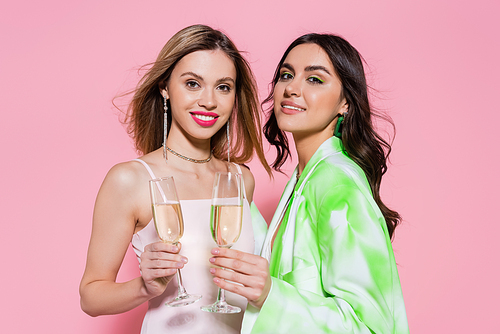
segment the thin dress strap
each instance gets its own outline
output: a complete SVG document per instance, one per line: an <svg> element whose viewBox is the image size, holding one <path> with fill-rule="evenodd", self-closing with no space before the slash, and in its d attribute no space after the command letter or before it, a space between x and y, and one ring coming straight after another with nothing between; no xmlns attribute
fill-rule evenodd
<svg viewBox="0 0 500 334"><path fill-rule="evenodd" d="M140 159L134 159L131 161L137 161L139 162L146 168L152 179L156 179L156 176L155 175L149 166L146 162Z"/></svg>
<svg viewBox="0 0 500 334"><path fill-rule="evenodd" d="M242 179L243 195L246 200L246 193L244 181L242 171L240 165L239 165L235 163L232 164L235 165L238 171L238 173L242 175Z"/></svg>

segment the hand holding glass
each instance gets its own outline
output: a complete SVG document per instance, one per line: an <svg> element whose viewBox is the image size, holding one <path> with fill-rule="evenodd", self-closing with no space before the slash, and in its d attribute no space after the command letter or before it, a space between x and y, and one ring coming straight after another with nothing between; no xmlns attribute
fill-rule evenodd
<svg viewBox="0 0 500 334"><path fill-rule="evenodd" d="M219 247L230 248L239 238L242 224L243 200L242 178L241 174L227 172L223 173L218 172L215 177L212 197L211 218L211 229L212 237ZM218 293L217 300L214 304L201 307L203 311L218 313L235 313L242 312L240 308L227 304L225 300L225 294L224 290L219 288Z"/></svg>
<svg viewBox="0 0 500 334"><path fill-rule="evenodd" d="M156 230L158 235L162 242L176 245L182 236L184 229L181 207L178 198L173 177L166 177L155 179L149 181L153 216ZM189 295L186 291L182 284L182 278L179 268L177 272L178 291L177 297L171 301L166 303L167 306L175 307L189 305L201 299L202 295Z"/></svg>

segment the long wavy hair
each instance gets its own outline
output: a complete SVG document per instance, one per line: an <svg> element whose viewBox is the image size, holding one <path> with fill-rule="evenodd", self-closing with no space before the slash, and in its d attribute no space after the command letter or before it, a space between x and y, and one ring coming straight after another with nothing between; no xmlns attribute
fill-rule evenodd
<svg viewBox="0 0 500 334"><path fill-rule="evenodd" d="M336 35L311 33L302 36L293 41L285 52L278 65L271 86L271 94L263 101L262 106L274 100L274 88L279 79L280 70L289 52L298 45L310 43L320 46L327 54L342 84L342 91L341 98L345 98L348 105L348 113L342 124L342 144L344 152L356 163L362 168L369 182L374 200L380 209L385 219L390 237L392 238L395 228L402 221L399 213L388 208L380 198L380 187L382 176L387 172L387 162L392 146L376 132L373 125L373 117L379 117L389 122L394 127L392 120L387 116L376 113L370 105L362 57L354 47L344 39ZM269 143L277 149L277 156L272 165L275 170L280 171L283 164L290 155L290 150L286 134L278 126L272 105L269 110L268 120L264 127L264 133Z"/></svg>
<svg viewBox="0 0 500 334"><path fill-rule="evenodd" d="M163 99L159 89L164 88L175 66L184 56L197 51L204 51L221 50L232 60L236 69L236 79L235 88L236 94L234 108L229 121L231 130L230 151L232 162L242 164L250 161L255 151L260 161L270 175L271 170L265 158L262 146L262 136L257 89L254 77L249 65L240 53L232 41L222 32L204 25L194 25L185 28L178 32L168 41L160 52L155 62L151 64L133 92L133 97L124 119L129 135L133 138L137 151L146 154L161 147L163 140ZM219 159L227 159L227 142L226 129L224 125L211 139L211 148L214 156ZM169 132L172 113L168 112Z"/></svg>

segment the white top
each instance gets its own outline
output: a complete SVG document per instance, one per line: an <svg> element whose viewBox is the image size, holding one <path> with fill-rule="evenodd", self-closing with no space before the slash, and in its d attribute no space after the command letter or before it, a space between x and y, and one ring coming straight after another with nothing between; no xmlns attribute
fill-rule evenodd
<svg viewBox="0 0 500 334"><path fill-rule="evenodd" d="M141 334L166 333L240 333L241 324L247 300L241 296L226 292L226 301L230 304L241 308L242 312L235 314L218 314L201 311L200 306L213 304L216 300L218 288L213 282L209 269L212 267L208 260L212 256L210 252L216 245L211 235L210 228L210 221L211 199L202 199L198 200L180 200L180 203L184 221L184 234L180 241L183 245L180 254L188 258L188 262L181 271L184 287L188 293L204 295L201 300L190 305L179 307L170 307L163 305L177 296L177 281L175 277L171 280L163 294L149 301L148 310L144 319ZM243 215L241 236L232 248L250 253L254 253L254 238L249 203L245 198L243 206ZM132 246L139 260L145 246L151 243L160 241L155 230L154 221L151 220L148 225L132 237ZM135 159L144 165L152 178L156 178L149 166L143 160Z"/></svg>

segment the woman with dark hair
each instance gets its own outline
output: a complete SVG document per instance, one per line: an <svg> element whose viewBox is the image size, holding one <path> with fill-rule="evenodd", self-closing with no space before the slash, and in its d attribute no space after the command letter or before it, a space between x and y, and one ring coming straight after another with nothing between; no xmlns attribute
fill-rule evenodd
<svg viewBox="0 0 500 334"><path fill-rule="evenodd" d="M265 129L266 139L277 148L277 157L272 166L278 171L290 153L285 131L292 134L298 157L298 165L284 191L268 231L260 257L235 250L216 248L212 250L213 257L209 262L232 270L211 269L217 286L246 297L249 302L243 324L243 333L409 333L404 303L391 243L394 230L400 221L400 214L389 209L380 198L380 181L387 168L386 162L391 146L374 131L372 120L374 112L370 106L362 59L357 50L341 37L327 34L308 34L297 39L289 46L278 65L272 85L273 91L265 102L275 101Z"/></svg>
<svg viewBox="0 0 500 334"><path fill-rule="evenodd" d="M203 25L194 25L181 30L169 40L138 85L129 108L126 121L138 151L143 154L140 158L113 166L104 180L97 197L94 211L92 232L85 271L80 285L81 307L88 314L94 316L126 312L149 300L149 307L142 326L142 333L239 333L243 313L229 316L202 312L199 305L211 303L216 298L217 288L212 281L207 260L214 243L210 234L210 213L212 189L215 173L229 171L242 173L246 191L243 209L242 237L233 247L246 252L254 252L254 235L250 214L254 185L254 178L248 169L239 165L248 162L255 152L268 171L261 144L259 109L255 81L248 64L228 37L219 31ZM185 228L181 247L163 243L158 238L152 217L148 180L164 176L174 176L180 200ZM117 274L130 242L139 259L141 273L139 277L123 283L116 283ZM177 281L171 278L182 268L183 284L188 292L203 294L202 302L181 307L165 307L165 302L173 299L177 294ZM245 309L246 299L229 293L227 299L229 303Z"/></svg>

